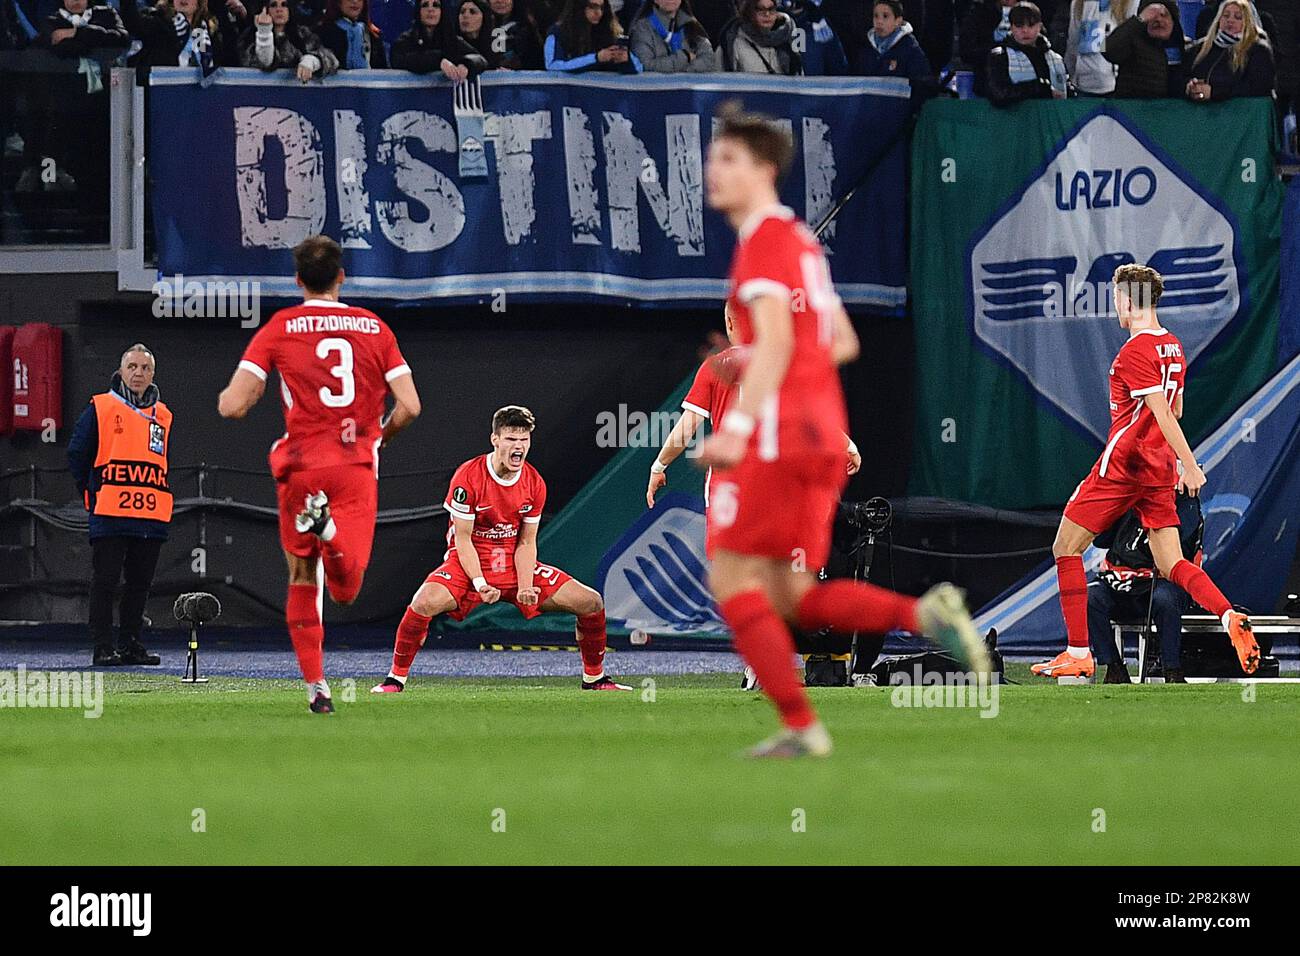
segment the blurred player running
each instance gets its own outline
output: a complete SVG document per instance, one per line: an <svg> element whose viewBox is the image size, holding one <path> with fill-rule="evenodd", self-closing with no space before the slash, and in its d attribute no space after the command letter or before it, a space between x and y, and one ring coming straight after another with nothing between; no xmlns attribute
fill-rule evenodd
<svg viewBox="0 0 1300 956"><path fill-rule="evenodd" d="M836 366L858 356L858 338L831 284L825 256L816 238L777 198L777 181L791 163L790 134L763 117L729 113L723 116L710 148L705 180L709 205L726 216L739 235L731 270L730 306L740 343L753 346L739 389L718 428L701 447L700 461L714 467L707 531L711 587L736 646L781 715L783 731L750 751L757 758L829 754L831 739L816 716L792 664L794 648L787 622L808 630L885 632L901 628L933 636L979 672L988 671L988 657L956 588L942 583L918 600L867 584L843 580L819 582L807 568L821 568L828 557L833 513L847 478L844 463L845 404Z"/></svg>
<svg viewBox="0 0 1300 956"><path fill-rule="evenodd" d="M333 713L330 690L324 678L321 570L333 601L350 605L358 595L371 552L377 507L378 450L420 414L420 403L411 372L389 327L372 312L340 303L338 294L344 277L341 248L329 237L315 236L295 247L296 282L304 291L304 304L277 312L252 338L231 380L219 398L219 413L226 418L243 418L263 395L270 371L279 372L287 432L272 445L268 460L278 488L280 538L289 566L286 623L308 691L312 712ZM388 392L396 399L392 414L382 420Z"/></svg>
<svg viewBox="0 0 1300 956"><path fill-rule="evenodd" d="M1147 530L1158 573L1189 593L1198 604L1221 619L1246 674L1256 671L1261 653L1246 615L1236 612L1205 571L1182 557L1175 500L1177 489L1196 496L1207 481L1180 427L1187 359L1177 338L1161 326L1155 309L1164 288L1162 276L1150 267L1131 264L1118 267L1113 276L1114 299L1120 325L1131 333L1109 369L1111 428L1103 454L1067 502L1053 547L1061 605L1068 637L1068 648L1052 660L1034 665L1031 672L1046 677L1091 677L1096 669L1088 644L1087 583L1082 556L1095 538L1133 507Z"/></svg>
<svg viewBox="0 0 1300 956"><path fill-rule="evenodd" d="M667 484L666 469L689 445L704 421L721 422L736 390L735 385L747 361L748 349L735 345L735 325L729 304L724 309L724 321L727 340L733 343L730 347L706 359L701 365L682 403L682 415L666 438L664 446L651 466L646 493L647 507L654 508L656 493ZM862 463L860 452L854 442L845 435L847 460L846 475L851 476L857 473ZM759 690L756 672L747 664L742 677L741 688L745 690ZM704 500L707 511L712 473L711 468L705 477Z"/></svg>
<svg viewBox="0 0 1300 956"><path fill-rule="evenodd" d="M530 410L510 404L493 413L491 441L492 451L463 463L453 475L444 505L450 518L445 559L417 590L398 627L391 670L383 682L371 689L375 693L403 692L414 658L425 641L432 618L445 613L455 620L462 620L478 606L503 600L516 606L527 620L551 611L576 614L576 635L583 663L582 690L632 690L605 675L606 625L602 596L560 569L537 562L537 533L546 499L546 486L537 470L526 461L536 420Z"/></svg>

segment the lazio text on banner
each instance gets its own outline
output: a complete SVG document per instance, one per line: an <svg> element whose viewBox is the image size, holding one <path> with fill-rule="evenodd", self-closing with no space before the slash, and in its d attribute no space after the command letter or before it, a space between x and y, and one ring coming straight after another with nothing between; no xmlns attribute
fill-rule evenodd
<svg viewBox="0 0 1300 956"><path fill-rule="evenodd" d="M781 197L810 222L817 223L874 163L873 173L824 234L838 291L846 302L896 313L905 303L905 142L898 137L909 117L909 85L894 79L717 76L560 77L541 73L488 74L481 78L488 175L460 178L460 147L450 82L398 72L360 71L303 86L292 75L224 68L209 87L200 87L194 69L154 69L149 87L149 158L159 273L203 279L238 277L259 281L263 295L294 295L291 247L308 235L324 232L343 243L352 297L483 301L506 294L529 300L603 299L657 306L722 300L735 234L704 202L703 166L717 106L732 98L790 125L797 156ZM196 207L191 186L203 182L206 202Z"/></svg>
<svg viewBox="0 0 1300 956"><path fill-rule="evenodd" d="M1010 112L982 103L935 102L926 106L915 134L912 161L912 284L919 370L915 454L910 492L1013 508L1060 505L1097 458L1109 426L1106 368L1124 340L1110 302L1110 278L1117 265L1136 261L1156 267L1167 279L1159 315L1190 353L1184 428L1194 443L1222 421L1277 368L1279 241L1282 188L1274 171L1272 103L1243 99L1213 110L1173 101L1078 101L1023 104Z"/></svg>

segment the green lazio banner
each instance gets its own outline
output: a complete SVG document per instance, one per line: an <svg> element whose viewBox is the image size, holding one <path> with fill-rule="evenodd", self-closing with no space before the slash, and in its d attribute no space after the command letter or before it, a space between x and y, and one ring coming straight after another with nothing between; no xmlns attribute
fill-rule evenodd
<svg viewBox="0 0 1300 956"><path fill-rule="evenodd" d="M650 466L680 413L682 400L694 376L684 380L658 410L640 419L617 423L592 422L593 436L619 440L623 446L554 519L544 522L538 538L539 562L561 568L604 594L610 631L621 634L639 626L654 634L715 635L722 633L704 582L703 471L689 460L690 449L668 470L668 486L658 494L654 510L646 507L645 492ZM572 615L546 614L525 622L513 605L499 605L474 611L463 624L445 621L445 630L498 630L537 634L573 634L574 622ZM708 427L704 425L695 438L701 441Z"/></svg>
<svg viewBox="0 0 1300 956"><path fill-rule="evenodd" d="M1000 110L984 101L934 100L923 111L913 140L911 174L911 284L918 362L916 437L910 492L1012 508L1060 505L1090 468L1104 445L1109 423L1107 368L1125 338L1112 313L1108 281L1116 265L1137 260L1163 273L1167 288L1158 308L1163 323L1180 338L1190 359L1183 426L1193 445L1220 423L1275 370L1276 358L1282 186L1274 173L1275 124L1271 102L1251 99L1204 105L1170 101L1080 100L1031 102Z"/></svg>

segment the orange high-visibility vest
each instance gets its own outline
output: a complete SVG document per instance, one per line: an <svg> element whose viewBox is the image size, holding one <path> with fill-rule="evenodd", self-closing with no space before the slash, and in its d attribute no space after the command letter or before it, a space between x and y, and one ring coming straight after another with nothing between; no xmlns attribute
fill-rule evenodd
<svg viewBox="0 0 1300 956"><path fill-rule="evenodd" d="M92 506L89 490L86 497L87 508L97 515L170 522L174 499L168 483L168 450L173 413L160 401L150 409L136 409L112 392L93 396L98 425L98 450L94 465L94 475L99 485Z"/></svg>

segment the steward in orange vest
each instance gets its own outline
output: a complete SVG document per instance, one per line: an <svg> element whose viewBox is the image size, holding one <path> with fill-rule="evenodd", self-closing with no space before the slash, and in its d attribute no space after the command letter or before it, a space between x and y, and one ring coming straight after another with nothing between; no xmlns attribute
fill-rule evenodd
<svg viewBox="0 0 1300 956"><path fill-rule="evenodd" d="M168 480L168 458L172 429L172 413L159 399L157 386L153 384L154 357L146 347L136 344L123 355L121 368L114 374L109 390L93 397L75 425L68 447L68 464L89 515L89 531L93 555L93 573L90 591L90 626L96 666L160 663L139 643L143 616L162 544L166 540L173 509L173 497ZM124 578L116 646L112 635L114 596Z"/></svg>

